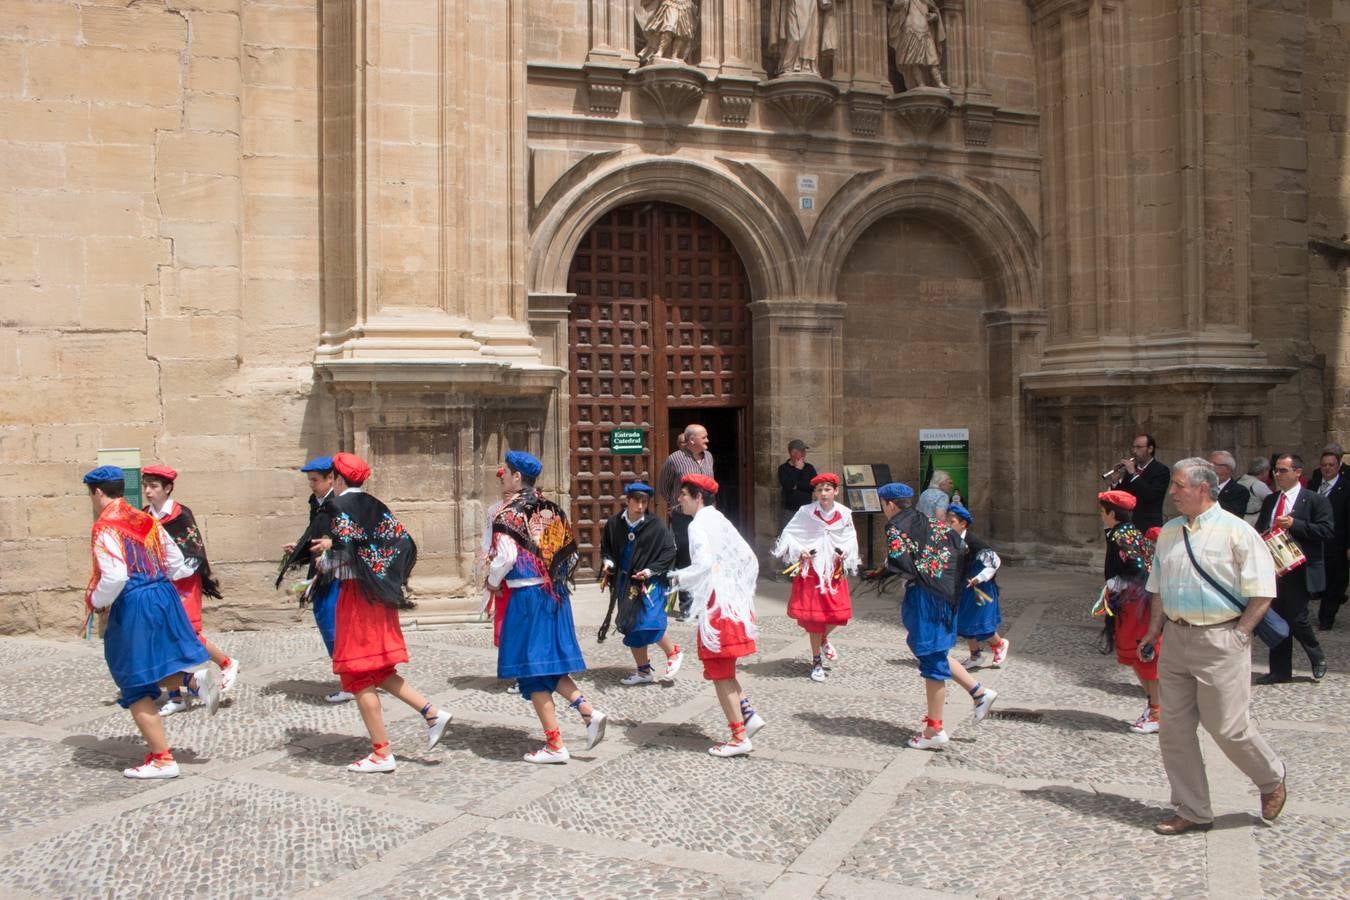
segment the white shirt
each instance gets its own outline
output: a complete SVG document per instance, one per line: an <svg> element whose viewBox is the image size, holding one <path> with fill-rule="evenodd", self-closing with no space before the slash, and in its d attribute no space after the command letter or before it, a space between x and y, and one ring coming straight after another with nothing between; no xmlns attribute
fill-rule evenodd
<svg viewBox="0 0 1350 900"><path fill-rule="evenodd" d="M1324 480L1318 490L1320 494L1325 495L1331 491L1339 480L1339 471L1335 478L1328 480Z"/></svg>
<svg viewBox="0 0 1350 900"><path fill-rule="evenodd" d="M1283 513L1285 515L1292 515L1294 504L1300 492L1301 486L1297 481L1289 490L1284 492L1285 502ZM1279 508L1279 499L1277 497L1272 513L1272 517L1275 509Z"/></svg>
<svg viewBox="0 0 1350 900"><path fill-rule="evenodd" d="M149 513L159 522L172 515L177 507L176 503L171 496L166 498L163 508L157 509L152 504L148 504ZM200 561L195 559L188 559L184 558L184 565L188 568L189 573L196 572L200 566Z"/></svg>
<svg viewBox="0 0 1350 900"><path fill-rule="evenodd" d="M94 549L100 576L89 598L94 609L107 609L116 600L128 582L130 577L124 558L123 538L116 530L109 528L101 532ZM165 553L167 575L172 581L190 576L195 571L196 565L189 567L173 539L156 523L155 528L161 531L160 537Z"/></svg>
<svg viewBox="0 0 1350 900"><path fill-rule="evenodd" d="M1218 490L1220 494L1231 481L1231 478L1223 480L1218 486Z"/></svg>

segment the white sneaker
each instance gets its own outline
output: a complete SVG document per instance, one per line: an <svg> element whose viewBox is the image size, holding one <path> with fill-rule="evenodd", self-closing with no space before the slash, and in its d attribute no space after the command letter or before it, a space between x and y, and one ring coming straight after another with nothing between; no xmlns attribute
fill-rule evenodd
<svg viewBox="0 0 1350 900"><path fill-rule="evenodd" d="M747 738L752 737L767 724L756 711L748 719L744 720L745 729Z"/></svg>
<svg viewBox="0 0 1350 900"><path fill-rule="evenodd" d="M673 681L682 666L684 655L684 651L680 650L668 657L665 670L662 676L662 681Z"/></svg>
<svg viewBox="0 0 1350 900"><path fill-rule="evenodd" d="M963 667L969 671L986 667L991 664L988 657L985 656L982 651L976 651L960 663Z"/></svg>
<svg viewBox="0 0 1350 900"><path fill-rule="evenodd" d="M718 757L731 757L748 754L754 750L751 742L747 736L746 738L736 743L722 743L709 748L708 752L712 755Z"/></svg>
<svg viewBox="0 0 1350 900"><path fill-rule="evenodd" d="M983 692L975 702L973 713L973 723L977 724L981 723L988 713L998 695L996 691L986 686Z"/></svg>
<svg viewBox="0 0 1350 900"><path fill-rule="evenodd" d="M939 731L934 735L930 737L925 737L922 732L911 737L908 742L908 746L915 749L928 750L933 750L940 749L946 746L950 739L944 729Z"/></svg>
<svg viewBox="0 0 1350 900"><path fill-rule="evenodd" d="M824 682L826 679L826 673L822 665L817 665L812 668L810 675L811 680L818 682Z"/></svg>
<svg viewBox="0 0 1350 900"><path fill-rule="evenodd" d="M656 679L651 669L645 673L639 670L628 676L621 679L621 684L627 686L654 683Z"/></svg>
<svg viewBox="0 0 1350 900"><path fill-rule="evenodd" d="M993 650L993 655L990 665L993 667L1001 667L1008 657L1010 647L1010 643L1005 637L998 648Z"/></svg>
<svg viewBox="0 0 1350 900"><path fill-rule="evenodd" d="M218 712L220 700L220 682L215 670L207 668L198 671L192 675L196 686L195 690L199 698L205 702L210 715L214 715Z"/></svg>
<svg viewBox="0 0 1350 900"><path fill-rule="evenodd" d="M452 715L449 711L442 709L439 712L434 724L427 726L427 749L430 750L440 741L446 728L452 719Z"/></svg>
<svg viewBox="0 0 1350 900"><path fill-rule="evenodd" d="M1155 734L1159 732L1160 724L1159 719L1155 718L1150 718L1149 711L1146 710L1133 725L1129 726L1131 731L1138 734Z"/></svg>
<svg viewBox="0 0 1350 900"><path fill-rule="evenodd" d="M1135 721L1131 724L1131 731L1140 728L1148 719L1148 708L1146 708Z"/></svg>
<svg viewBox="0 0 1350 900"><path fill-rule="evenodd" d="M239 665L238 660L232 658L229 666L221 670L219 675L220 685L220 692L223 694L229 692L235 683L239 669Z"/></svg>
<svg viewBox="0 0 1350 900"><path fill-rule="evenodd" d="M324 699L330 703L341 703L348 702L354 699L354 694L341 690L339 690L332 693L325 695Z"/></svg>
<svg viewBox="0 0 1350 900"><path fill-rule="evenodd" d="M179 769L176 761L164 766L156 766L148 757L146 762L140 766L123 770L124 778L143 780L176 778L179 774Z"/></svg>
<svg viewBox="0 0 1350 900"><path fill-rule="evenodd" d="M396 759L392 753L385 757L381 757L373 752L366 757L351 764L347 767L349 771L361 773L386 773L396 771Z"/></svg>
<svg viewBox="0 0 1350 900"><path fill-rule="evenodd" d="M821 649L825 660L830 661L835 661L840 657L838 652L829 641L823 641Z"/></svg>
<svg viewBox="0 0 1350 900"><path fill-rule="evenodd" d="M189 708L189 703L186 697L181 696L177 699L170 697L159 709L159 716L165 717L185 711Z"/></svg>
<svg viewBox="0 0 1350 900"><path fill-rule="evenodd" d="M516 695L520 694L520 687L518 682L514 681L506 688L506 693Z"/></svg>
<svg viewBox="0 0 1350 900"><path fill-rule="evenodd" d="M538 764L557 764L566 763L570 758L570 754L565 746L554 750L546 745L538 750L525 754L523 759L528 762Z"/></svg>
<svg viewBox="0 0 1350 900"><path fill-rule="evenodd" d="M607 714L597 709L593 709L590 721L587 725L587 743L585 749L590 750L600 743L604 737L607 721Z"/></svg>

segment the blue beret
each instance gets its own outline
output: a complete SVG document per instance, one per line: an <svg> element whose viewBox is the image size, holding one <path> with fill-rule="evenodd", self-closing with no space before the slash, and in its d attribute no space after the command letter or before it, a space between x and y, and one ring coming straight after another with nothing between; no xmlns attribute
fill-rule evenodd
<svg viewBox="0 0 1350 900"><path fill-rule="evenodd" d="M306 462L300 469L301 472L327 472L332 470L334 466L332 456L320 456Z"/></svg>
<svg viewBox="0 0 1350 900"><path fill-rule="evenodd" d="M628 484L625 488L624 494L645 494L651 496L655 493L652 487L642 482L635 481Z"/></svg>
<svg viewBox="0 0 1350 900"><path fill-rule="evenodd" d="M542 470L542 464L538 459L528 452L515 450L507 452L504 459L509 467L531 479L537 478Z"/></svg>
<svg viewBox="0 0 1350 900"><path fill-rule="evenodd" d="M903 499L908 499L914 497L914 491L907 484L893 482L882 486L878 490L878 497L883 500L897 501Z"/></svg>
<svg viewBox="0 0 1350 900"><path fill-rule="evenodd" d="M104 465L96 468L86 473L83 477L84 484L95 484L114 481L125 480L125 472L118 466Z"/></svg>
<svg viewBox="0 0 1350 900"><path fill-rule="evenodd" d="M967 508L961 504L953 502L949 504L947 511L956 515L967 523L968 525L973 523L973 516Z"/></svg>

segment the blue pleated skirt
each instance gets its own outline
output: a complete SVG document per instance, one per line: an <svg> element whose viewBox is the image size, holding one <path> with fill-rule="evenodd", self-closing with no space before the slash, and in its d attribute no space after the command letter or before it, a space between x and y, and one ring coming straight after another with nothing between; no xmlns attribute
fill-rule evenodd
<svg viewBox="0 0 1350 900"><path fill-rule="evenodd" d="M338 596L340 592L341 580L334 579L312 599L312 607L316 625L321 635L330 659L333 655L336 630L336 615Z"/></svg>
<svg viewBox="0 0 1350 900"><path fill-rule="evenodd" d="M631 648L645 647L661 640L668 627L666 608L668 594L664 583L656 582L643 597L634 627L623 636L623 644Z"/></svg>
<svg viewBox="0 0 1350 900"><path fill-rule="evenodd" d="M907 587L901 606L902 623L907 631L907 645L916 656L924 656L934 653L946 653L956 644L955 609L946 599L912 581Z"/></svg>
<svg viewBox="0 0 1350 900"><path fill-rule="evenodd" d="M586 666L576 635L571 607L565 588L559 587L561 602L549 594L542 585L512 588L511 598L504 617L499 648L497 674L500 679L518 679L536 676L560 676L585 670Z"/></svg>
<svg viewBox="0 0 1350 900"><path fill-rule="evenodd" d="M1001 614L998 589L995 582L991 581L978 586L992 599L981 604L980 599L973 589L968 587L964 589L957 609L957 632L960 637L980 641L988 640L996 633L1001 622Z"/></svg>
<svg viewBox="0 0 1350 900"><path fill-rule="evenodd" d="M128 696L171 675L197 667L207 662L209 655L195 633L176 588L167 578L134 575L110 608L104 638L104 652L109 671L119 688Z"/></svg>

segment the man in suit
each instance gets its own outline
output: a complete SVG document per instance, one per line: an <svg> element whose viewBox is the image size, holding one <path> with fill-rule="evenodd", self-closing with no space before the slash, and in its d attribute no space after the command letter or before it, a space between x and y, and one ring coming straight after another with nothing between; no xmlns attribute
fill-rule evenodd
<svg viewBox="0 0 1350 900"><path fill-rule="evenodd" d="M1339 444L1332 443L1323 448L1318 469L1309 479L1308 488L1327 498L1331 506L1335 525L1335 536L1325 544L1326 587L1321 594L1318 613L1318 630L1331 630L1338 610L1346 601L1347 586L1350 582L1350 479L1350 467L1342 463L1343 449Z"/></svg>
<svg viewBox="0 0 1350 900"><path fill-rule="evenodd" d="M1218 503L1222 509L1240 518L1245 517L1250 496L1250 491L1233 479L1237 463L1230 452L1219 450L1209 454L1209 461L1214 467L1220 481L1219 488Z"/></svg>
<svg viewBox="0 0 1350 900"><path fill-rule="evenodd" d="M1297 454L1280 454L1273 469L1276 490L1263 503L1255 529L1263 535L1275 527L1288 531L1301 548L1307 560L1303 565L1277 578L1277 592L1272 608L1288 622L1291 636L1269 650L1269 674L1256 680L1256 684L1273 684L1292 680L1293 640L1297 639L1308 655L1315 680L1320 680L1327 671L1326 658L1308 618L1308 606L1310 598L1325 588L1324 544L1334 538L1335 526L1329 501L1314 491L1302 487L1303 461Z"/></svg>
<svg viewBox="0 0 1350 900"><path fill-rule="evenodd" d="M1162 508L1171 478L1170 468L1156 459L1156 443L1152 435L1140 434L1133 439L1131 456L1121 461L1123 467L1121 477L1115 486L1135 496L1137 502L1133 516L1134 525L1142 532L1162 525L1164 521Z"/></svg>

